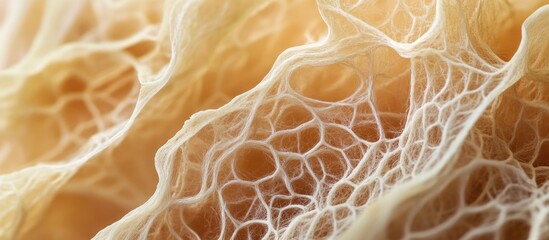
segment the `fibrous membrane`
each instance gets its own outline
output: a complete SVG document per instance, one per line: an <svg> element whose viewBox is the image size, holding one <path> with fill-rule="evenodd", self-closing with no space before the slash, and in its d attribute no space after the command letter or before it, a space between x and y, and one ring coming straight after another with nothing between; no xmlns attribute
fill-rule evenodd
<svg viewBox="0 0 549 240"><path fill-rule="evenodd" d="M0 239L283 239L545 239L549 236L549 1L457 0L168 0L132 1L96 0L17 0L0 1Z"/></svg>

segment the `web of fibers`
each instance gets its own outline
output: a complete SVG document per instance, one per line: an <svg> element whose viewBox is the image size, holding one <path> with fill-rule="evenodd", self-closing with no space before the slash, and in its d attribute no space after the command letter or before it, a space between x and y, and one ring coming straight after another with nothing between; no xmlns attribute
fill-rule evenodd
<svg viewBox="0 0 549 240"><path fill-rule="evenodd" d="M510 60L495 52L502 28L492 26L505 23L496 13L509 11L510 3L487 1L342 1L318 1L321 14L328 27L328 34L317 42L287 50L279 57L269 73L259 85L219 109L200 112L192 116L175 136L156 153L156 165L160 180L156 192L147 202L98 234L97 238L146 238L169 239L253 238L316 239L343 235L372 239L390 238L395 239L478 238L541 239L549 237L548 199L549 113L547 84L549 65L549 7L540 8L524 22L521 45ZM207 9L214 1L192 2Z"/></svg>
<svg viewBox="0 0 549 240"><path fill-rule="evenodd" d="M0 99L0 235L1 239L68 238L125 239L314 239L549 239L549 5L549 1L477 0L179 0L156 1L120 0L66 1L16 0L0 2Z"/></svg>

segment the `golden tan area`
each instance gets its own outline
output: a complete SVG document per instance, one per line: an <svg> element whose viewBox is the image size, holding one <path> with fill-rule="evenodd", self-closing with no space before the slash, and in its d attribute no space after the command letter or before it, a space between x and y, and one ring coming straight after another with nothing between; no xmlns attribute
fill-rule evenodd
<svg viewBox="0 0 549 240"><path fill-rule="evenodd" d="M0 0L0 239L420 239L549 239L549 0L177 0Z"/></svg>

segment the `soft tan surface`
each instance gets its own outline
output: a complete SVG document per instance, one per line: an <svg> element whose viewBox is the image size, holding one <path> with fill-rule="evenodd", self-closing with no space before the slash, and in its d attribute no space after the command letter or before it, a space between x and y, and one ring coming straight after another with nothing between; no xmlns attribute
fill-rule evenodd
<svg viewBox="0 0 549 240"><path fill-rule="evenodd" d="M549 239L549 1L488 0L484 1L420 0L165 0L0 0L0 239L327 239Z"/></svg>

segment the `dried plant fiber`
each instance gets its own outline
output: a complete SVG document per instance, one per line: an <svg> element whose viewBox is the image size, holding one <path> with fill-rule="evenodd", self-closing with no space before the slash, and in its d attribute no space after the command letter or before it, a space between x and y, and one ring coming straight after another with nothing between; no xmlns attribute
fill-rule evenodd
<svg viewBox="0 0 549 240"><path fill-rule="evenodd" d="M428 239L549 239L549 0L0 0L0 239Z"/></svg>

